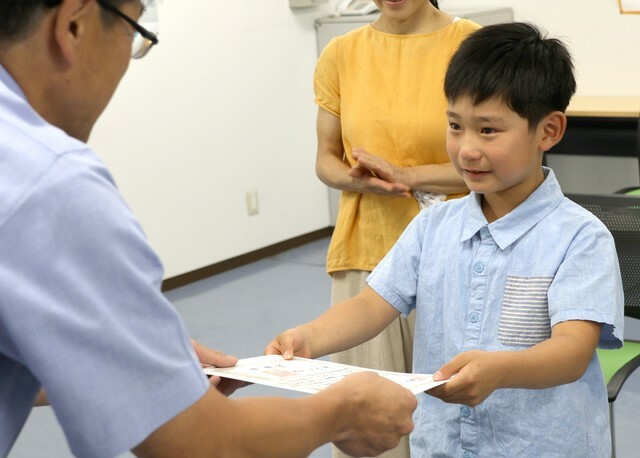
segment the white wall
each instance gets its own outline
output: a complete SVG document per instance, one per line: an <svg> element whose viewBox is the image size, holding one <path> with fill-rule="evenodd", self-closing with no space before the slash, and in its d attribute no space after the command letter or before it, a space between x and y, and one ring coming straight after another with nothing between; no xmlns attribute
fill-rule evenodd
<svg viewBox="0 0 640 458"><path fill-rule="evenodd" d="M118 185L164 263L167 278L329 226L328 192L315 176L315 106L313 102L312 78L316 57L315 19L331 13L331 4L295 10L290 9L286 0L164 0L159 5L160 44L142 61L133 61L115 96L94 130L90 143L110 167ZM248 216L244 196L252 187L258 190L260 210L258 215Z"/></svg>
<svg viewBox="0 0 640 458"><path fill-rule="evenodd" d="M640 44L640 15L634 14L621 15L619 11L618 0L482 0L440 0L441 7L464 8L472 8L511 7L514 11L514 20L535 23L547 30L552 36L560 38L568 44L575 60L578 86L577 94L581 95L636 96L640 95L640 63L638 48Z"/></svg>
<svg viewBox="0 0 640 458"><path fill-rule="evenodd" d="M161 44L142 61L133 61L112 102L94 130L90 143L110 168L120 188L164 262L168 278L328 226L330 222L327 191L314 174L316 108L313 103L312 78L316 57L314 20L330 13L337 0L325 5L291 11L286 0L163 0L159 6ZM640 16L619 16L616 0L509 0L441 0L442 9L511 6L517 20L530 20L567 39L576 58L580 94L640 95L640 63L636 49L640 40ZM246 212L245 193L254 187L259 192L260 214L251 217Z"/></svg>

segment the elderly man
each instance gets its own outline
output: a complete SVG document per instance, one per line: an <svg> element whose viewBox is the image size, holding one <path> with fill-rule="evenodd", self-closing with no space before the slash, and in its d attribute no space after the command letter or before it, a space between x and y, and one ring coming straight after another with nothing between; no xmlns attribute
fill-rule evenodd
<svg viewBox="0 0 640 458"><path fill-rule="evenodd" d="M112 96L131 59L144 56L158 40L136 22L145 7L139 0L2 0L0 10L0 457L8 454L36 399L48 397L75 456L110 457L132 449L139 456L305 456L318 446L330 440L351 455L375 455L392 447L412 429L411 413L417 402L410 392L374 374L357 374L316 395L300 399L274 398L231 400L207 382L198 360L222 366L235 364L235 359L194 344L195 350L178 315L160 292L162 266L118 192L107 169L86 143L94 124Z"/></svg>

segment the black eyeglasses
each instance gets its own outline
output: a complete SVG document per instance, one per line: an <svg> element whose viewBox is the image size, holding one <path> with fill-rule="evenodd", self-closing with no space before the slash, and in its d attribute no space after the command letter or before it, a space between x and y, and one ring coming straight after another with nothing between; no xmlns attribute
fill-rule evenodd
<svg viewBox="0 0 640 458"><path fill-rule="evenodd" d="M97 0L97 2L100 6L116 15L128 23L137 32L133 40L131 57L134 59L139 59L145 56L149 52L151 48L159 42L157 35L144 28L137 22L104 0Z"/></svg>

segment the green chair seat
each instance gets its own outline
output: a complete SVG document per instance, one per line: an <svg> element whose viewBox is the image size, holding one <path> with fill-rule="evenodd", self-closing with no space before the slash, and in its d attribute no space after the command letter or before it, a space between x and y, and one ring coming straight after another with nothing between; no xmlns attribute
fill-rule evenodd
<svg viewBox="0 0 640 458"><path fill-rule="evenodd" d="M608 384L617 371L621 369L626 364L640 354L640 342L625 341L623 347L619 349L609 350L599 349L597 350L601 366L605 379L605 383Z"/></svg>
<svg viewBox="0 0 640 458"><path fill-rule="evenodd" d="M640 196L640 187L636 186L632 186L634 187L626 187L618 190L614 192L614 194L632 196Z"/></svg>

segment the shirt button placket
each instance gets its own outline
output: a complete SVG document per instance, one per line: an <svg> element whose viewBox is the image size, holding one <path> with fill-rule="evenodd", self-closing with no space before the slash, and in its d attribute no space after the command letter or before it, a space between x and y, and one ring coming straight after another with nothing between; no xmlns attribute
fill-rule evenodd
<svg viewBox="0 0 640 458"><path fill-rule="evenodd" d="M468 306L467 321L463 350L468 351L478 349L482 324L482 313L486 300L487 264L496 247L495 243L487 226L480 230L481 241L471 266L471 289ZM460 411L461 443L464 451L463 458L474 458L477 445L477 428L475 410L467 406L461 406Z"/></svg>

